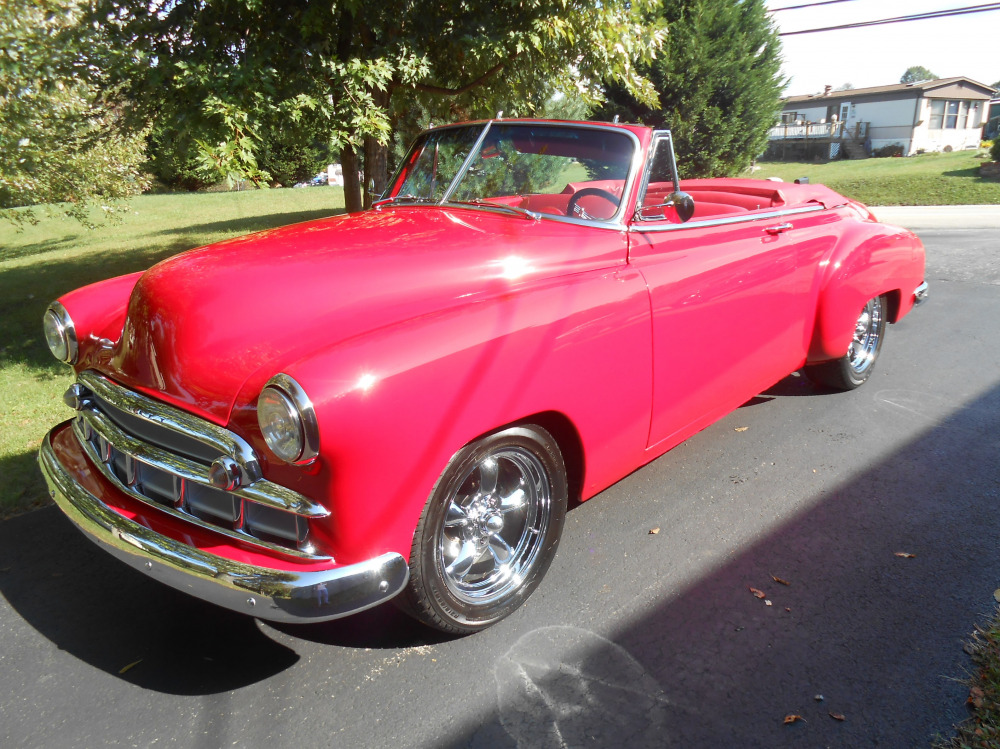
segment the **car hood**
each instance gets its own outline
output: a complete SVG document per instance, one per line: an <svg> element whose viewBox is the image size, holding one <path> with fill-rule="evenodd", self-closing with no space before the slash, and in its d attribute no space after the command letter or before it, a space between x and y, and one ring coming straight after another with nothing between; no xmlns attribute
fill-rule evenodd
<svg viewBox="0 0 1000 749"><path fill-rule="evenodd" d="M217 423L225 425L243 384L260 386L281 368L315 351L393 323L502 293L538 278L625 262L624 234L554 221L540 221L488 211L426 207L399 207L309 222L237 238L181 254L154 266L139 279L130 298L125 326L108 362L100 368L125 385L196 412Z"/></svg>

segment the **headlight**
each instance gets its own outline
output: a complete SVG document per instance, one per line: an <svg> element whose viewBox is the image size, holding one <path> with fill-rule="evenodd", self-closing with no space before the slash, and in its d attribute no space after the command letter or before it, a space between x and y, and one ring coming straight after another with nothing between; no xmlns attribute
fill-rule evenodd
<svg viewBox="0 0 1000 749"><path fill-rule="evenodd" d="M277 457L288 463L305 464L314 459L319 451L318 431L315 414L311 401L297 382L287 375L279 374L269 380L259 396L257 408L258 422L267 445Z"/></svg>
<svg viewBox="0 0 1000 749"><path fill-rule="evenodd" d="M64 363L71 364L76 362L78 350L77 339L74 325L66 309L58 302L52 302L43 317L43 328L46 341L53 356Z"/></svg>

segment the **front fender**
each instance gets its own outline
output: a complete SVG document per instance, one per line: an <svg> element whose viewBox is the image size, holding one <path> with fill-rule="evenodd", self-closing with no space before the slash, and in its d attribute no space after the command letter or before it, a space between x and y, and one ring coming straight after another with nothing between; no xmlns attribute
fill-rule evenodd
<svg viewBox="0 0 1000 749"><path fill-rule="evenodd" d="M118 341L123 328L131 292L143 271L101 281L79 288L62 296L58 300L67 310L73 321L78 338L79 354L75 368L78 372L95 365L101 352L108 350L101 344L102 340Z"/></svg>
<svg viewBox="0 0 1000 749"><path fill-rule="evenodd" d="M331 510L328 540L338 561L347 562L394 550L408 557L415 525L438 476L454 453L480 435L537 413L555 411L568 417L579 434L585 457L583 493L587 497L626 474L639 461L648 435L651 392L651 336L648 295L641 275L625 267L538 282L454 309L408 320L334 345L283 369L304 387L316 409L320 438L320 457L306 469L276 463L257 435L254 446L265 459L264 474L324 504ZM242 392L233 418L243 433L256 434L254 392Z"/></svg>

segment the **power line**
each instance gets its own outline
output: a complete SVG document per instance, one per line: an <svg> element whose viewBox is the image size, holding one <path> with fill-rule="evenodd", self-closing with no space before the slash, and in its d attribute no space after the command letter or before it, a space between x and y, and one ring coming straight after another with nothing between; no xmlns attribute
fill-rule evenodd
<svg viewBox="0 0 1000 749"><path fill-rule="evenodd" d="M774 12L800 9L846 2L852 2L856 0L823 0L820 2L815 2L791 6L787 6L776 8L772 8L768 9L768 12Z"/></svg>
<svg viewBox="0 0 1000 749"><path fill-rule="evenodd" d="M981 5L935 11L883 19L845 24L825 27L787 32L780 32L778 36L788 36L822 32L827 31L852 29L912 21L932 19L994 11L1000 10L1000 3L989 3Z"/></svg>

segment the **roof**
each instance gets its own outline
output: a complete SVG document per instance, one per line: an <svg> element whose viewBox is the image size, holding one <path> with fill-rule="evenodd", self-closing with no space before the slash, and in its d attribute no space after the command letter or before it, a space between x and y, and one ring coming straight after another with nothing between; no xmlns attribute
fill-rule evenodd
<svg viewBox="0 0 1000 749"><path fill-rule="evenodd" d="M877 97L882 94L898 95L918 91L918 95L925 94L935 89L949 86L963 82L982 89L982 95L973 97L978 98L988 99L995 95L995 89L966 77L960 76L950 78L938 79L908 84L894 84L881 86L833 91L827 94L800 95L787 97L782 100L786 104L793 104L855 98L863 96L872 96Z"/></svg>

